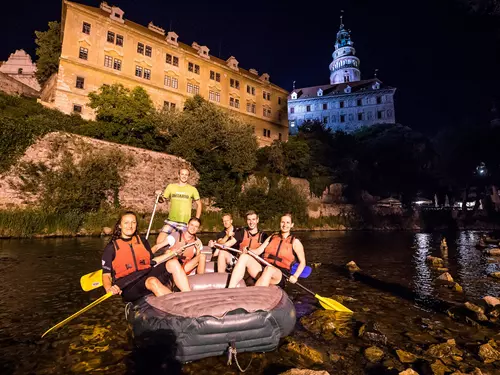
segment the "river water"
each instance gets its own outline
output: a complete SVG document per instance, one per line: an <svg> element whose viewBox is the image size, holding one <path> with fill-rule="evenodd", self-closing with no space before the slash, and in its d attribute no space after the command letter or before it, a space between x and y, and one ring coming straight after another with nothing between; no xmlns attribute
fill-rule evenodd
<svg viewBox="0 0 500 375"><path fill-rule="evenodd" d="M460 302L489 295L500 296L500 281L487 277L490 272L500 271L500 259L488 258L475 248L480 233L464 231L445 234L449 248L446 254L438 248L443 233L379 232L319 232L295 233L304 243L308 263L322 263L303 284L323 296L342 295L355 299L343 303L355 311L355 319L361 322L374 321L387 338L387 343L381 344L386 352L386 358L394 358L394 348L422 351L430 344L454 338L465 352L463 364L464 369L480 368L490 373L500 373L500 362L484 365L473 346L493 338L500 339L496 330L485 327L474 327L450 319L443 310L443 301ZM0 374L55 374L99 373L114 374L158 373L237 374L235 367L226 367L224 357L203 360L175 368L154 368L150 357L147 363L133 348L123 313L124 304L116 297L109 299L44 339L39 338L45 330L82 308L103 294L102 289L85 293L80 288L79 277L99 268L101 253L108 239L102 238L60 238L56 239L0 240ZM323 342L309 333L298 323L293 337L330 356L331 360L315 367L335 373L361 374L369 373L399 373L394 369L374 367L363 358L363 349L371 345L356 337ZM292 366L278 351L257 356L248 372L252 374L274 374ZM428 255L443 257L452 276L463 287L464 295L436 284L435 279L439 275L424 261ZM288 285L287 292L294 301L299 318L316 308L315 299ZM342 266L353 259L363 271L354 279ZM408 337L431 332L433 336L421 342ZM246 363L252 354L242 354L241 361ZM202 234L204 243L214 235ZM422 366L421 374L428 372L430 367Z"/></svg>

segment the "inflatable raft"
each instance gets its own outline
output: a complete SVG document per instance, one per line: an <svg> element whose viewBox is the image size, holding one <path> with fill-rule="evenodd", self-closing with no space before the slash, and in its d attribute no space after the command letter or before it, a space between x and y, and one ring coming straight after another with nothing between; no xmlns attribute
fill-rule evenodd
<svg viewBox="0 0 500 375"><path fill-rule="evenodd" d="M231 347L239 352L266 352L276 349L281 338L290 334L296 324L296 314L294 306L285 292L277 286L263 287L247 287L242 280L235 289L225 289L230 275L222 273L205 273L207 274L189 276L192 292L179 292L160 297L149 296L134 305L130 304L126 305L126 318L131 327L135 340L145 341L163 346L165 351L170 351L175 359L183 363L208 357L226 354Z"/></svg>

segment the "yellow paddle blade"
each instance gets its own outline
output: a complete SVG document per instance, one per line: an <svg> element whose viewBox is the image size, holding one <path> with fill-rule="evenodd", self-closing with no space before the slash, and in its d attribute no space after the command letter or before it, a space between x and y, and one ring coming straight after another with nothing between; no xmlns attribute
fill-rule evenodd
<svg viewBox="0 0 500 375"><path fill-rule="evenodd" d="M62 321L57 324L45 332L42 336L42 338L50 332L64 325L75 318L94 307L95 306L113 295L113 293L109 292L79 311Z"/></svg>
<svg viewBox="0 0 500 375"><path fill-rule="evenodd" d="M354 312L335 300L334 299L322 297L317 294L315 294L315 298L317 298L320 303L321 306L327 310L331 310L350 313L352 314Z"/></svg>
<svg viewBox="0 0 500 375"><path fill-rule="evenodd" d="M102 275L103 273L102 268L101 270L90 273L82 276L80 280L80 282L81 286L84 291L89 291L97 288L101 286L102 286Z"/></svg>

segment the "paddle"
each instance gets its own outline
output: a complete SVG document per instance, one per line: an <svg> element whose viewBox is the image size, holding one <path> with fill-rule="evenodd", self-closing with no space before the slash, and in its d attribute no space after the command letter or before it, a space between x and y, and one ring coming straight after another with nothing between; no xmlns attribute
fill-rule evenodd
<svg viewBox="0 0 500 375"><path fill-rule="evenodd" d="M81 286L84 291L89 291L97 288L102 286L102 276L103 272L102 269L85 275L81 277L80 282ZM169 260L178 255L178 251L182 250L183 250L190 246L194 245L194 243L190 243L179 248L177 252L176 252L164 259L154 265L155 267Z"/></svg>
<svg viewBox="0 0 500 375"><path fill-rule="evenodd" d="M327 310L331 310L349 313L353 313L353 311L349 309L337 301L333 299L320 296L297 282L293 284L298 286L315 297L319 301L321 306ZM248 253L257 260L263 264L269 266L273 266L273 265L251 251L249 249ZM233 251L235 252L242 253L241 251L233 248L229 248L219 244L215 245L227 250ZM287 278L287 281L290 277L290 275L283 273L283 276Z"/></svg>
<svg viewBox="0 0 500 375"><path fill-rule="evenodd" d="M93 302L87 306L76 313L65 319L54 326L45 332L42 336L42 338L50 332L64 325L75 318L102 302L113 295L113 292L108 292L97 300ZM153 266L155 267L179 255L186 249L191 246L195 245L195 243L191 243L183 246L172 253ZM101 286L102 284L102 276L101 277ZM100 270L101 274L102 274L102 270Z"/></svg>
<svg viewBox="0 0 500 375"><path fill-rule="evenodd" d="M89 291L97 288L102 286L102 268L101 270L95 271L82 276L80 280L81 287L85 291ZM161 194L157 194L151 218L149 224L147 232L145 238L148 239L158 203L160 198Z"/></svg>

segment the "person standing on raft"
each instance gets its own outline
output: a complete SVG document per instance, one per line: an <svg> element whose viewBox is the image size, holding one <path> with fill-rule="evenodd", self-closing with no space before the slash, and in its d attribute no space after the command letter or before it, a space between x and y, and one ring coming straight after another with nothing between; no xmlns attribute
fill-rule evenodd
<svg viewBox="0 0 500 375"><path fill-rule="evenodd" d="M190 173L188 169L184 168L179 170L178 176L179 180L178 183L168 185L158 201L161 203L166 199L170 199L170 208L168 217L157 238L156 245L164 242L167 236L176 231L180 232L187 229L187 225L188 221L191 217L192 203L194 201L196 205L196 213L195 217L199 219L201 217L202 207L198 190L193 186L187 183ZM160 195L162 191L156 191L156 195Z"/></svg>
<svg viewBox="0 0 500 375"><path fill-rule="evenodd" d="M305 255L303 246L299 239L295 238L290 232L294 225L291 214L286 214L281 217L280 226L280 232L272 235L265 240L264 243L252 252L257 255L263 254L263 258L273 265L264 268L252 255L248 254L248 248L243 249L243 254L241 254L233 270L228 287L233 289L243 278L247 270L252 278L257 279L255 286L269 286L270 284L284 286L285 279L282 272L289 273L293 263L298 259L299 265L294 274L289 277L290 283L296 283L306 265Z"/></svg>
<svg viewBox="0 0 500 375"><path fill-rule="evenodd" d="M186 230L176 232L169 235L163 243L159 243L153 247L153 251L154 251L170 244L170 248L162 256L170 256L178 249L187 244L193 243L193 246L186 248L180 256L176 257L186 274L190 274L196 267L196 273L201 274L205 273L206 259L206 255L201 252L203 245L200 239L198 239L196 235L200 227L201 223L200 219L194 217L189 220Z"/></svg>
<svg viewBox="0 0 500 375"><path fill-rule="evenodd" d="M147 240L139 236L137 228L137 217L134 212L129 211L122 215L115 225L111 241L105 247L102 258L103 285L107 293L120 294L125 302L132 302L152 292L156 296L161 296L173 292L164 284L169 284L172 280L181 291L190 291L189 283L186 275L176 258L170 260L153 268L153 253ZM166 258L160 257L155 260L159 262Z"/></svg>

